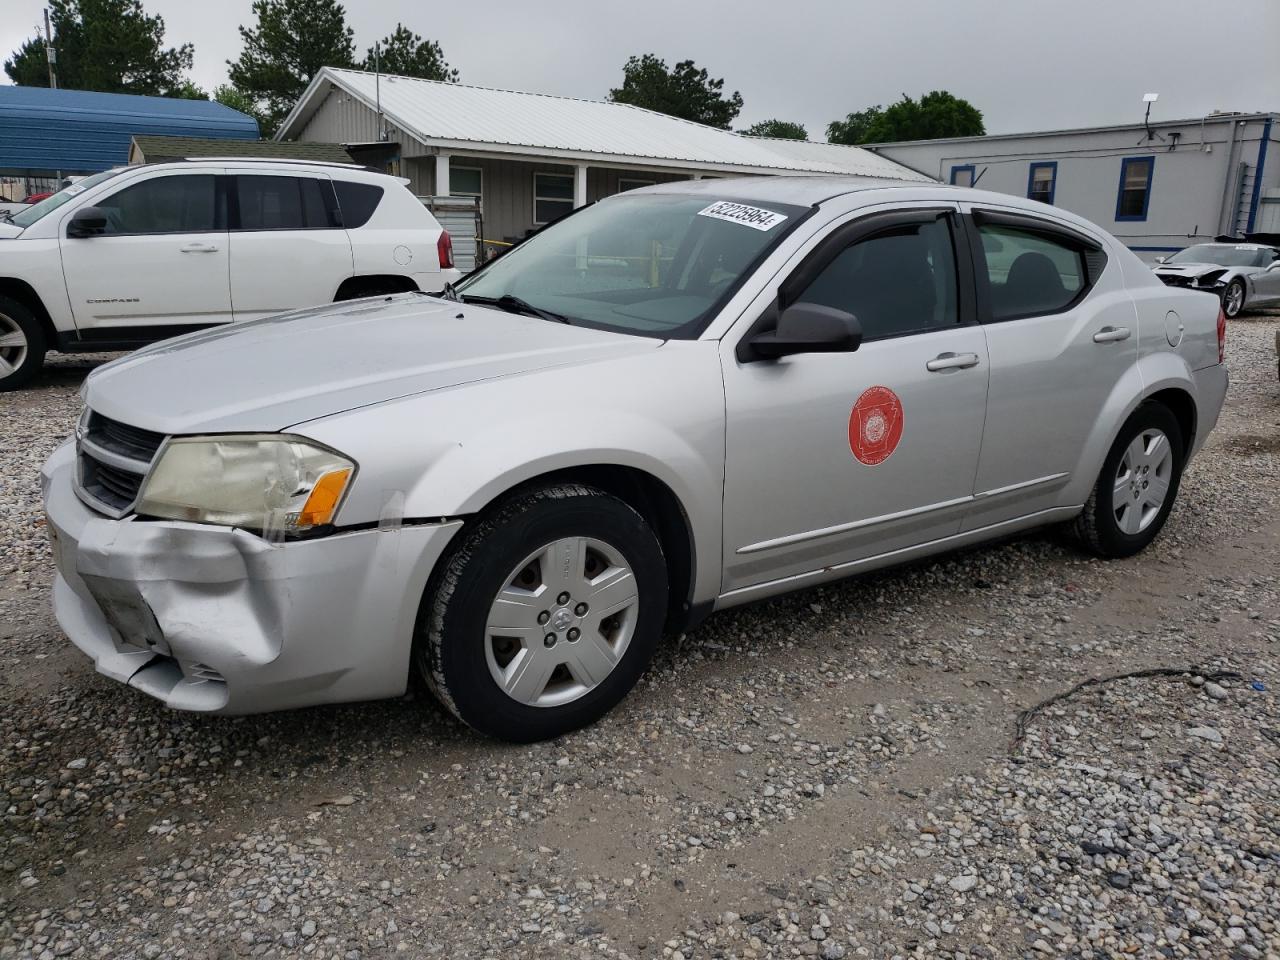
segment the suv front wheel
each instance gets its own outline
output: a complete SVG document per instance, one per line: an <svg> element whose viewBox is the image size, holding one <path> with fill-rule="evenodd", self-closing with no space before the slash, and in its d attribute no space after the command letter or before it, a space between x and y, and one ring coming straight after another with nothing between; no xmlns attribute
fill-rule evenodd
<svg viewBox="0 0 1280 960"><path fill-rule="evenodd" d="M553 737L591 723L617 704L640 678L654 651L666 616L668 588L666 565L658 540L646 521L625 502L597 489L578 484L560 484L517 495L465 529L428 588L415 645L415 664L432 690L457 717L481 732L508 741L529 742Z"/></svg>
<svg viewBox="0 0 1280 960"><path fill-rule="evenodd" d="M36 375L42 367L47 348L44 331L39 321L24 304L9 297L0 296L0 391L14 390L26 386Z"/></svg>

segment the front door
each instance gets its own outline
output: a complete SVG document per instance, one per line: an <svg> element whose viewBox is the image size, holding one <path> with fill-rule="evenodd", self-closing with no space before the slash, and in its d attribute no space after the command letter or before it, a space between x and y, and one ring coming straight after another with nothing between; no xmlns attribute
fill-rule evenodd
<svg viewBox="0 0 1280 960"><path fill-rule="evenodd" d="M268 172L252 174L240 172L233 177L236 202L232 219L230 273L235 320L249 320L294 309L331 303L342 281L353 273L352 250L346 229L342 228L331 180L323 176Z"/></svg>
<svg viewBox="0 0 1280 960"><path fill-rule="evenodd" d="M77 329L82 332L110 328L124 337L123 327L182 327L231 321L225 201L216 171L158 173L121 189L95 204L107 213L105 232L86 238L67 238L65 228L72 212L65 216L59 241L65 280Z"/></svg>
<svg viewBox="0 0 1280 960"><path fill-rule="evenodd" d="M957 534L970 499L982 436L988 376L987 352L982 328L974 322L967 251L956 252L957 224L954 212L934 209L873 215L840 227L798 267L792 278L813 276L800 292L782 285L789 302L812 302L854 313L863 328L864 343L855 352L799 354L776 360L740 360L728 338L723 356L727 411L724 560L724 593L878 556ZM814 274L813 258L830 261Z"/></svg>

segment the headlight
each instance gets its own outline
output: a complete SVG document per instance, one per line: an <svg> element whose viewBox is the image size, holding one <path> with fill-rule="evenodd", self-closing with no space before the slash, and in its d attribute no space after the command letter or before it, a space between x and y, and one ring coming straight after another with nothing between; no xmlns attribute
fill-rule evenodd
<svg viewBox="0 0 1280 960"><path fill-rule="evenodd" d="M355 463L342 455L303 439L284 435L230 435L173 439L167 443L144 485L136 508L138 513L146 516L249 528L269 536L298 536L331 524L355 472Z"/></svg>

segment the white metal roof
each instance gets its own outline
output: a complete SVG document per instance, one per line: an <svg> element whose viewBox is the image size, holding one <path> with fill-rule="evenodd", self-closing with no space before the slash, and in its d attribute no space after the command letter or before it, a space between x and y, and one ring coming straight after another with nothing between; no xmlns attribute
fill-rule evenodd
<svg viewBox="0 0 1280 960"><path fill-rule="evenodd" d="M702 167L743 171L781 171L857 175L917 181L928 179L888 159L857 147L747 137L628 105L384 75L380 76L380 105L388 122L423 144L463 149L615 163L639 159L649 166ZM317 75L276 134L278 140L296 136L328 95L331 83L374 109L376 94L374 73L325 67Z"/></svg>

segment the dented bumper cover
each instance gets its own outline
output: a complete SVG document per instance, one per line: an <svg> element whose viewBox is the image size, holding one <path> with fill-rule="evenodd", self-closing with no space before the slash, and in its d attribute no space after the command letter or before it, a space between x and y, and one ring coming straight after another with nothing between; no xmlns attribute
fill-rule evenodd
<svg viewBox="0 0 1280 960"><path fill-rule="evenodd" d="M179 709L236 714L400 695L406 689L415 619L431 570L461 522L398 525L297 542L274 543L238 529L189 523L106 519L85 506L74 493L75 449L69 442L57 450L42 470L45 505L57 568L53 595L56 619L75 645L92 659L98 671Z"/></svg>

